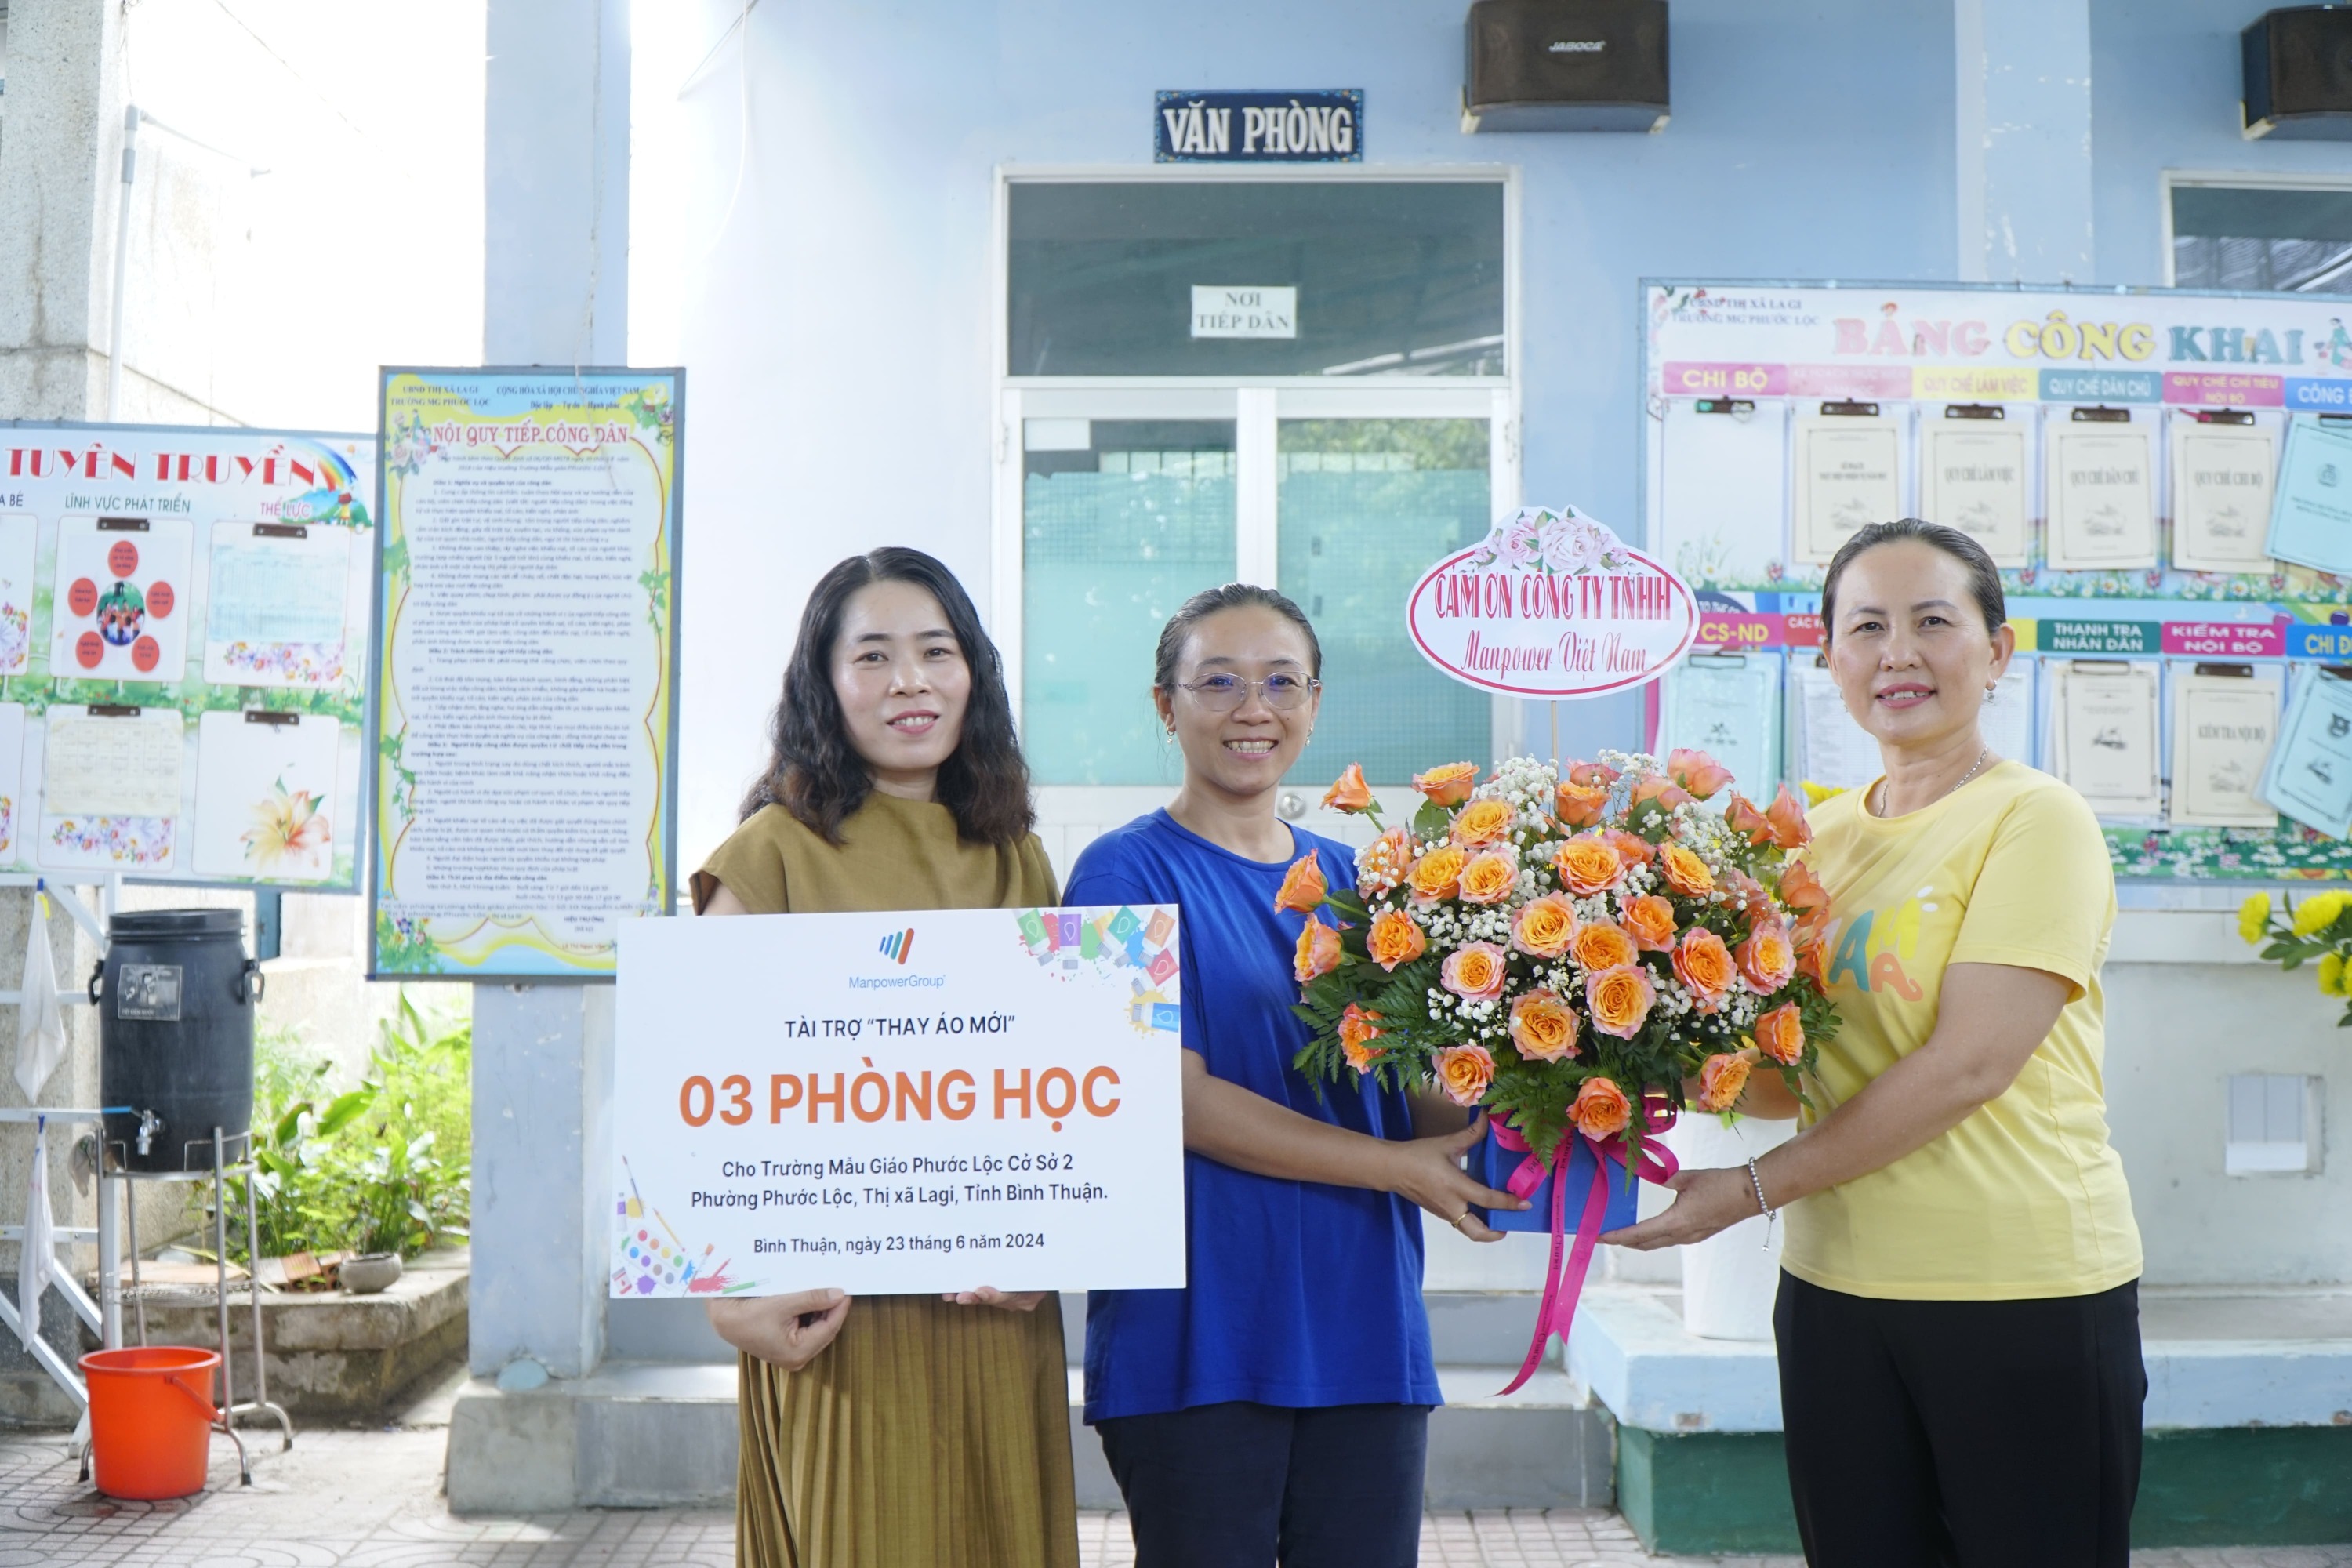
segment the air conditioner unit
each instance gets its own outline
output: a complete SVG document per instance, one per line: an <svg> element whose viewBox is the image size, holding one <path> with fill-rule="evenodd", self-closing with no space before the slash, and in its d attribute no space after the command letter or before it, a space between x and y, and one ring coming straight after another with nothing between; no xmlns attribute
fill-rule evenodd
<svg viewBox="0 0 2352 1568"><path fill-rule="evenodd" d="M2242 32L2242 131L2246 140L2352 140L2352 7L2326 5L2277 9L2265 14Z"/></svg>
<svg viewBox="0 0 2352 1568"><path fill-rule="evenodd" d="M1658 132L1669 121L1667 0L1475 0L1467 13L1464 132Z"/></svg>

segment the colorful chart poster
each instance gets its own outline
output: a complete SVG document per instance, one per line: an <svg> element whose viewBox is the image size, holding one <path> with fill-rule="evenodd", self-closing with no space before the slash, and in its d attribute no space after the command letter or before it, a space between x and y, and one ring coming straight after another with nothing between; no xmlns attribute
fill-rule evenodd
<svg viewBox="0 0 2352 1568"><path fill-rule="evenodd" d="M670 911L675 893L676 618L683 372L387 369L380 399L384 520L381 546L374 800L369 826L374 870L372 973L482 979L612 978L617 933L629 921Z"/></svg>
<svg viewBox="0 0 2352 1568"><path fill-rule="evenodd" d="M223 685L323 689L338 683L353 661L345 633L355 618L347 601L352 579L352 540L348 531L309 528L299 524L221 522L213 529L207 580L209 613L205 648L205 679Z"/></svg>
<svg viewBox="0 0 2352 1568"><path fill-rule="evenodd" d="M179 518L68 517L60 525L56 559L51 668L91 679L142 682L176 682L184 676L190 542L187 523Z"/></svg>
<svg viewBox="0 0 2352 1568"><path fill-rule="evenodd" d="M257 618L299 626L317 648L365 650L370 646L376 476L374 437L230 428L0 423L0 872L129 877L142 880L356 892L360 865L348 827L362 821L368 687L363 656L288 661L282 647L248 666L224 650L251 642ZM199 734L253 710L298 729L335 757L311 816L338 828L336 838L297 858L262 864L195 853L203 825L249 812L249 800L215 809L203 793L215 773L199 761ZM224 541L306 541L312 567L307 578L261 580L222 566Z"/></svg>
<svg viewBox="0 0 2352 1568"><path fill-rule="evenodd" d="M614 1070L610 1296L619 1299L760 1296L835 1286L853 1293L1179 1288L1185 1284L1179 910L1146 906L791 915L631 921L622 929Z"/></svg>

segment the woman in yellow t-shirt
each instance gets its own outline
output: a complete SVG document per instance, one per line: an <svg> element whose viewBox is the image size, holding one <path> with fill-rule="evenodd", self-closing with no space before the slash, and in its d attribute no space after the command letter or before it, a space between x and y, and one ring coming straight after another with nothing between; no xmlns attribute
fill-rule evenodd
<svg viewBox="0 0 2352 1568"><path fill-rule="evenodd" d="M1830 894L1829 921L1809 952L1843 1020L1800 1106L1769 1074L1754 1077L1743 1110L1801 1120L1802 1134L1745 1167L1682 1173L1667 1213L1602 1239L1645 1249L1698 1240L1744 1218L1787 1205L1789 1227L1775 1320L1791 1500L1811 1567L2125 1568L2139 1468L2144 1377L2136 1297L2142 1256L2123 1168L2106 1138L2100 975L2116 908L2110 863L2094 813L2065 784L1990 751L1979 712L2015 650L1996 566L1978 543L1951 528L1907 520L1862 528L1833 557L1822 588L1823 646L1847 709L1880 743L1885 776L1817 807L1807 860Z"/></svg>

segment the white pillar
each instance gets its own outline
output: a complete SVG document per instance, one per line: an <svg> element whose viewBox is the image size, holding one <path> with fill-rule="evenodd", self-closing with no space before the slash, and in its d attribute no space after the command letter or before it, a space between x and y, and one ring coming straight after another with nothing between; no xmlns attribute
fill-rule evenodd
<svg viewBox="0 0 2352 1568"><path fill-rule="evenodd" d="M485 363L551 365L626 363L630 58L629 0L488 0L485 133Z"/></svg>
<svg viewBox="0 0 2352 1568"><path fill-rule="evenodd" d="M6 9L9 60L5 134L0 134L0 418L78 419L98 415L108 349L104 336L111 273L123 132L121 29L122 7L79 0L17 0Z"/></svg>
<svg viewBox="0 0 2352 1568"><path fill-rule="evenodd" d="M1958 237L1957 275L1962 281L2088 283L2094 279L2090 22L2088 0L1955 0Z"/></svg>
<svg viewBox="0 0 2352 1568"><path fill-rule="evenodd" d="M625 363L629 77L628 0L488 0L487 22L484 363L561 366ZM604 1355L604 1266L609 1238L607 1131L613 1008L609 985L476 986L474 1005L473 1218L469 1363L487 1376L526 1356L559 1378L585 1376Z"/></svg>

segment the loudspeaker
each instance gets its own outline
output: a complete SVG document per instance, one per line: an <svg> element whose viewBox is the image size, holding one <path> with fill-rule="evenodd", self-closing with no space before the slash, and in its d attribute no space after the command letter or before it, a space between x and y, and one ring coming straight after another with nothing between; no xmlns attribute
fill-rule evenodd
<svg viewBox="0 0 2352 1568"><path fill-rule="evenodd" d="M1465 26L1466 72L1463 131L1657 132L1669 118L1667 0L1475 0Z"/></svg>
<svg viewBox="0 0 2352 1568"><path fill-rule="evenodd" d="M2273 9L2242 32L2242 131L2246 140L2352 140L2352 8L2330 5Z"/></svg>

